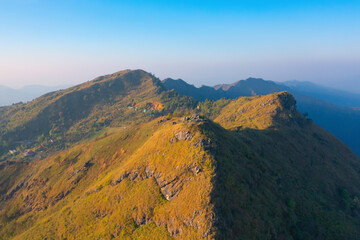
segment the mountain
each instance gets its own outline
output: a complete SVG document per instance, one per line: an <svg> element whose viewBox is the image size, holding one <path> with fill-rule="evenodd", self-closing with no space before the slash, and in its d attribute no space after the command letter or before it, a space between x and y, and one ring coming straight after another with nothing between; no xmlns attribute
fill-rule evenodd
<svg viewBox="0 0 360 240"><path fill-rule="evenodd" d="M246 80L241 80L233 84L224 84L215 86L214 89L225 91L226 91L225 96L231 98L236 98L240 96L266 95L266 94L288 90L279 86L275 83L271 81L266 81L262 79L256 78L249 78Z"/></svg>
<svg viewBox="0 0 360 240"><path fill-rule="evenodd" d="M162 81L162 82L167 89L176 89L177 92L182 95L186 95L191 96L195 98L200 101L204 101L206 99L212 99L216 95L215 99L220 99L222 96L222 92L215 89L211 87L205 86L198 88L192 85L191 85L180 79L176 80L169 78L166 79Z"/></svg>
<svg viewBox="0 0 360 240"><path fill-rule="evenodd" d="M313 90L306 91L304 86L309 84L292 84L286 83L290 86L279 84L272 81L266 81L262 79L254 78L250 78L246 80L242 80L232 84L226 84L218 85L209 90L209 87L197 88L188 84L182 80L171 80L167 79L163 81L163 85L168 89L173 89L181 94L190 96L201 101L207 98L213 100L217 100L223 97L233 99L242 96L264 95L276 92L287 91L293 94L297 101L299 110L303 113L307 113L313 121L332 133L345 143L356 153L360 156L360 123L360 113L357 109L340 106L324 100L331 98L323 96L331 96L331 91L318 86L319 97L316 96L317 91ZM343 92L339 91L331 99L339 99ZM348 97L344 102L350 102L352 98ZM357 103L354 99L353 105L354 107ZM190 88L192 91L184 91ZM320 94L321 91L326 93ZM315 89L315 85L311 85Z"/></svg>
<svg viewBox="0 0 360 240"><path fill-rule="evenodd" d="M2 86L0 86L0 106L4 106L14 104L14 103L25 102L32 100L46 93L70 87L66 85L60 86L52 86L32 85L28 85L30 86L25 86L19 89L13 89L8 87Z"/></svg>
<svg viewBox="0 0 360 240"><path fill-rule="evenodd" d="M205 86L198 88L185 82L184 80L180 79L175 80L170 78L163 80L162 82L166 89L173 89L180 94L190 96L200 101L204 101L206 99L210 99L217 100L221 98L236 98L241 96L265 95L270 93L290 90L290 88L278 85L274 82L256 78L250 78L246 80L241 80L235 83L231 84L225 84L217 85L213 87Z"/></svg>
<svg viewBox="0 0 360 240"><path fill-rule="evenodd" d="M286 86L290 88L294 91L300 94L305 95L311 96L337 105L347 107L360 107L360 94L352 93L345 91L335 89L321 86L310 82L304 82L293 80L295 81L289 81L282 83L278 83Z"/></svg>
<svg viewBox="0 0 360 240"><path fill-rule="evenodd" d="M82 137L82 142L74 142L65 149L54 151L39 160L32 156L16 160L9 156L0 165L0 239L344 239L358 239L360 226L360 160L349 148L328 132L313 123L296 110L296 102L293 96L287 92L274 93L266 96L256 96L198 102L189 98L183 98L172 91L168 92L157 78L141 70L120 72L102 77L75 87L44 96L18 109L15 105L5 111L9 119L10 115L37 109L37 119L42 119L43 124L55 120L50 112L62 112L63 121L53 123L65 132L68 128L67 118L75 127L80 123L86 127L92 116L100 117L120 113L114 118L106 118L108 123L98 126L103 130L90 138ZM31 134L41 132L41 125L35 126ZM73 114L84 108L80 116ZM68 130L66 136L73 133Z"/></svg>
<svg viewBox="0 0 360 240"><path fill-rule="evenodd" d="M159 79L142 70L131 71L127 70L103 76L74 87L46 94L28 103L22 103L6 107L0 108L0 152L0 156L11 149L20 148L24 151L26 143L32 143L45 144L52 139L56 139L56 144L52 144L53 148L63 149L74 143L97 133L104 127L116 127L125 126L129 123L133 124L147 121L167 111L173 111L187 105L195 106L197 102L186 97L181 97L173 92L166 92Z"/></svg>

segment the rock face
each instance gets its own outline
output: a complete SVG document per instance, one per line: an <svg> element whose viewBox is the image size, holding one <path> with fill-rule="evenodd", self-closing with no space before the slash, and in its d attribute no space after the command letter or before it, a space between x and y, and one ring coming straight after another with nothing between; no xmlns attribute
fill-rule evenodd
<svg viewBox="0 0 360 240"><path fill-rule="evenodd" d="M140 167L135 170L130 170L126 171L119 176L116 180L112 182L113 187L114 186L120 183L126 178L132 181L136 182L140 181L153 177L154 171L150 170L150 168L146 167L147 168Z"/></svg>
<svg viewBox="0 0 360 240"><path fill-rule="evenodd" d="M167 180L163 178L162 180L160 176L157 178L155 178L161 190L161 192L165 198L169 201L170 201L176 197L182 189L183 185L183 181L178 179L177 177L174 177L168 180Z"/></svg>
<svg viewBox="0 0 360 240"><path fill-rule="evenodd" d="M201 118L199 114L194 114L190 116L183 117L182 121L185 122L190 122L188 121L197 122L201 121Z"/></svg>
<svg viewBox="0 0 360 240"><path fill-rule="evenodd" d="M209 150L213 152L214 153L216 153L217 147L216 148L216 143L211 139L206 139L200 138L199 140L198 138L198 142L197 140L194 145L196 147L200 147L205 149L203 150Z"/></svg>
<svg viewBox="0 0 360 240"><path fill-rule="evenodd" d="M192 140L193 136L190 135L192 134L188 131L181 131L175 134L175 138L180 141L191 140Z"/></svg>
<svg viewBox="0 0 360 240"><path fill-rule="evenodd" d="M289 93L287 92L283 92L279 94L278 95L279 100L280 98L281 104L285 109L292 111L290 112L295 112L296 110L296 102L295 98Z"/></svg>

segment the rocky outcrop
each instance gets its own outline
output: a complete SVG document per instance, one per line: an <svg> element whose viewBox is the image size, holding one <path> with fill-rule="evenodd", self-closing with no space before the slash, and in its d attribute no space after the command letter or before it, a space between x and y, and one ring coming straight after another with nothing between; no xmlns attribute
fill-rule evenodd
<svg viewBox="0 0 360 240"><path fill-rule="evenodd" d="M160 173L155 176L155 179L160 188L161 192L165 198L169 201L170 201L176 197L177 197L183 187L184 181L183 179L179 179L177 176L173 177L169 176L168 178L162 178Z"/></svg>
<svg viewBox="0 0 360 240"><path fill-rule="evenodd" d="M216 143L211 139L206 139L200 138L194 143L194 147L201 147L205 150L209 150L215 152L216 152L217 148Z"/></svg>
<svg viewBox="0 0 360 240"><path fill-rule="evenodd" d="M170 175L165 177L161 172L156 173L151 167L140 167L134 170L130 170L126 171L120 175L117 179L112 182L112 185L115 186L120 183L126 179L136 182L142 181L149 178L154 178L159 187L161 192L165 199L170 201L177 197L183 188L185 182L193 180L193 177L186 177L185 174L186 171L191 171L196 177L201 171L201 167L197 164L193 164L186 166L181 166L187 169L182 175L176 176L172 176Z"/></svg>
<svg viewBox="0 0 360 240"><path fill-rule="evenodd" d="M284 91L286 92L282 92L277 95L281 102L282 106L286 109L292 111L290 112L295 112L296 110L296 101L294 97L288 92Z"/></svg>
<svg viewBox="0 0 360 240"><path fill-rule="evenodd" d="M12 189L9 194L6 195L5 200L7 200L13 197L13 195L23 187L27 187L28 183L23 181L21 182L15 186L16 187Z"/></svg>
<svg viewBox="0 0 360 240"><path fill-rule="evenodd" d="M116 180L112 182L113 187L114 186L120 183L126 178L130 179L129 180L137 182L140 181L144 180L153 176L154 171L148 168L139 167L138 169L134 170L130 170L126 171L119 176Z"/></svg>
<svg viewBox="0 0 360 240"><path fill-rule="evenodd" d="M199 114L194 114L190 116L183 117L182 121L184 122L189 121L193 121L198 122L202 120L202 119Z"/></svg>
<svg viewBox="0 0 360 240"><path fill-rule="evenodd" d="M175 138L180 141L191 140L193 139L193 137L189 131L181 131L177 133L175 133Z"/></svg>
<svg viewBox="0 0 360 240"><path fill-rule="evenodd" d="M186 140L190 141L194 138L193 137L190 132L191 131L180 131L176 133L175 133L173 138L170 139L170 143L174 143L178 141L186 141Z"/></svg>

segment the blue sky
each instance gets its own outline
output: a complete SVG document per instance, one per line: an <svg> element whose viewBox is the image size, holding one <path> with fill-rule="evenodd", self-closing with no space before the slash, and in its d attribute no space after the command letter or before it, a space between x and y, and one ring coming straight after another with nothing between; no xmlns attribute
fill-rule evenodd
<svg viewBox="0 0 360 240"><path fill-rule="evenodd" d="M59 85L87 81L97 76L129 68L134 69L140 68L151 72L160 78L170 77L183 79L196 85L232 82L252 76L279 81L296 79L310 81L326 85L360 92L360 1L309 1L305 0L269 1L250 1L185 0L181 1L163 0L152 1L128 0L124 1L98 0L77 1L73 0L0 0L0 84L15 87L31 84Z"/></svg>

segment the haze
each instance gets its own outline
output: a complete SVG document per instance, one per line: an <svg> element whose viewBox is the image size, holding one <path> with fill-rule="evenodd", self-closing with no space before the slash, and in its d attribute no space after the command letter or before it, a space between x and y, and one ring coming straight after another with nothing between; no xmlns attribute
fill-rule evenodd
<svg viewBox="0 0 360 240"><path fill-rule="evenodd" d="M19 87L32 84L57 85L81 83L97 76L125 69L142 69L152 72L160 78L182 78L195 85L214 85L218 83L229 83L252 76L277 81L295 80L308 81L360 93L360 1L217 1L213 0L189 1L141 1L137 0L117 1L103 0L85 1L55 0L51 1L39 0L0 0L0 85Z"/></svg>

